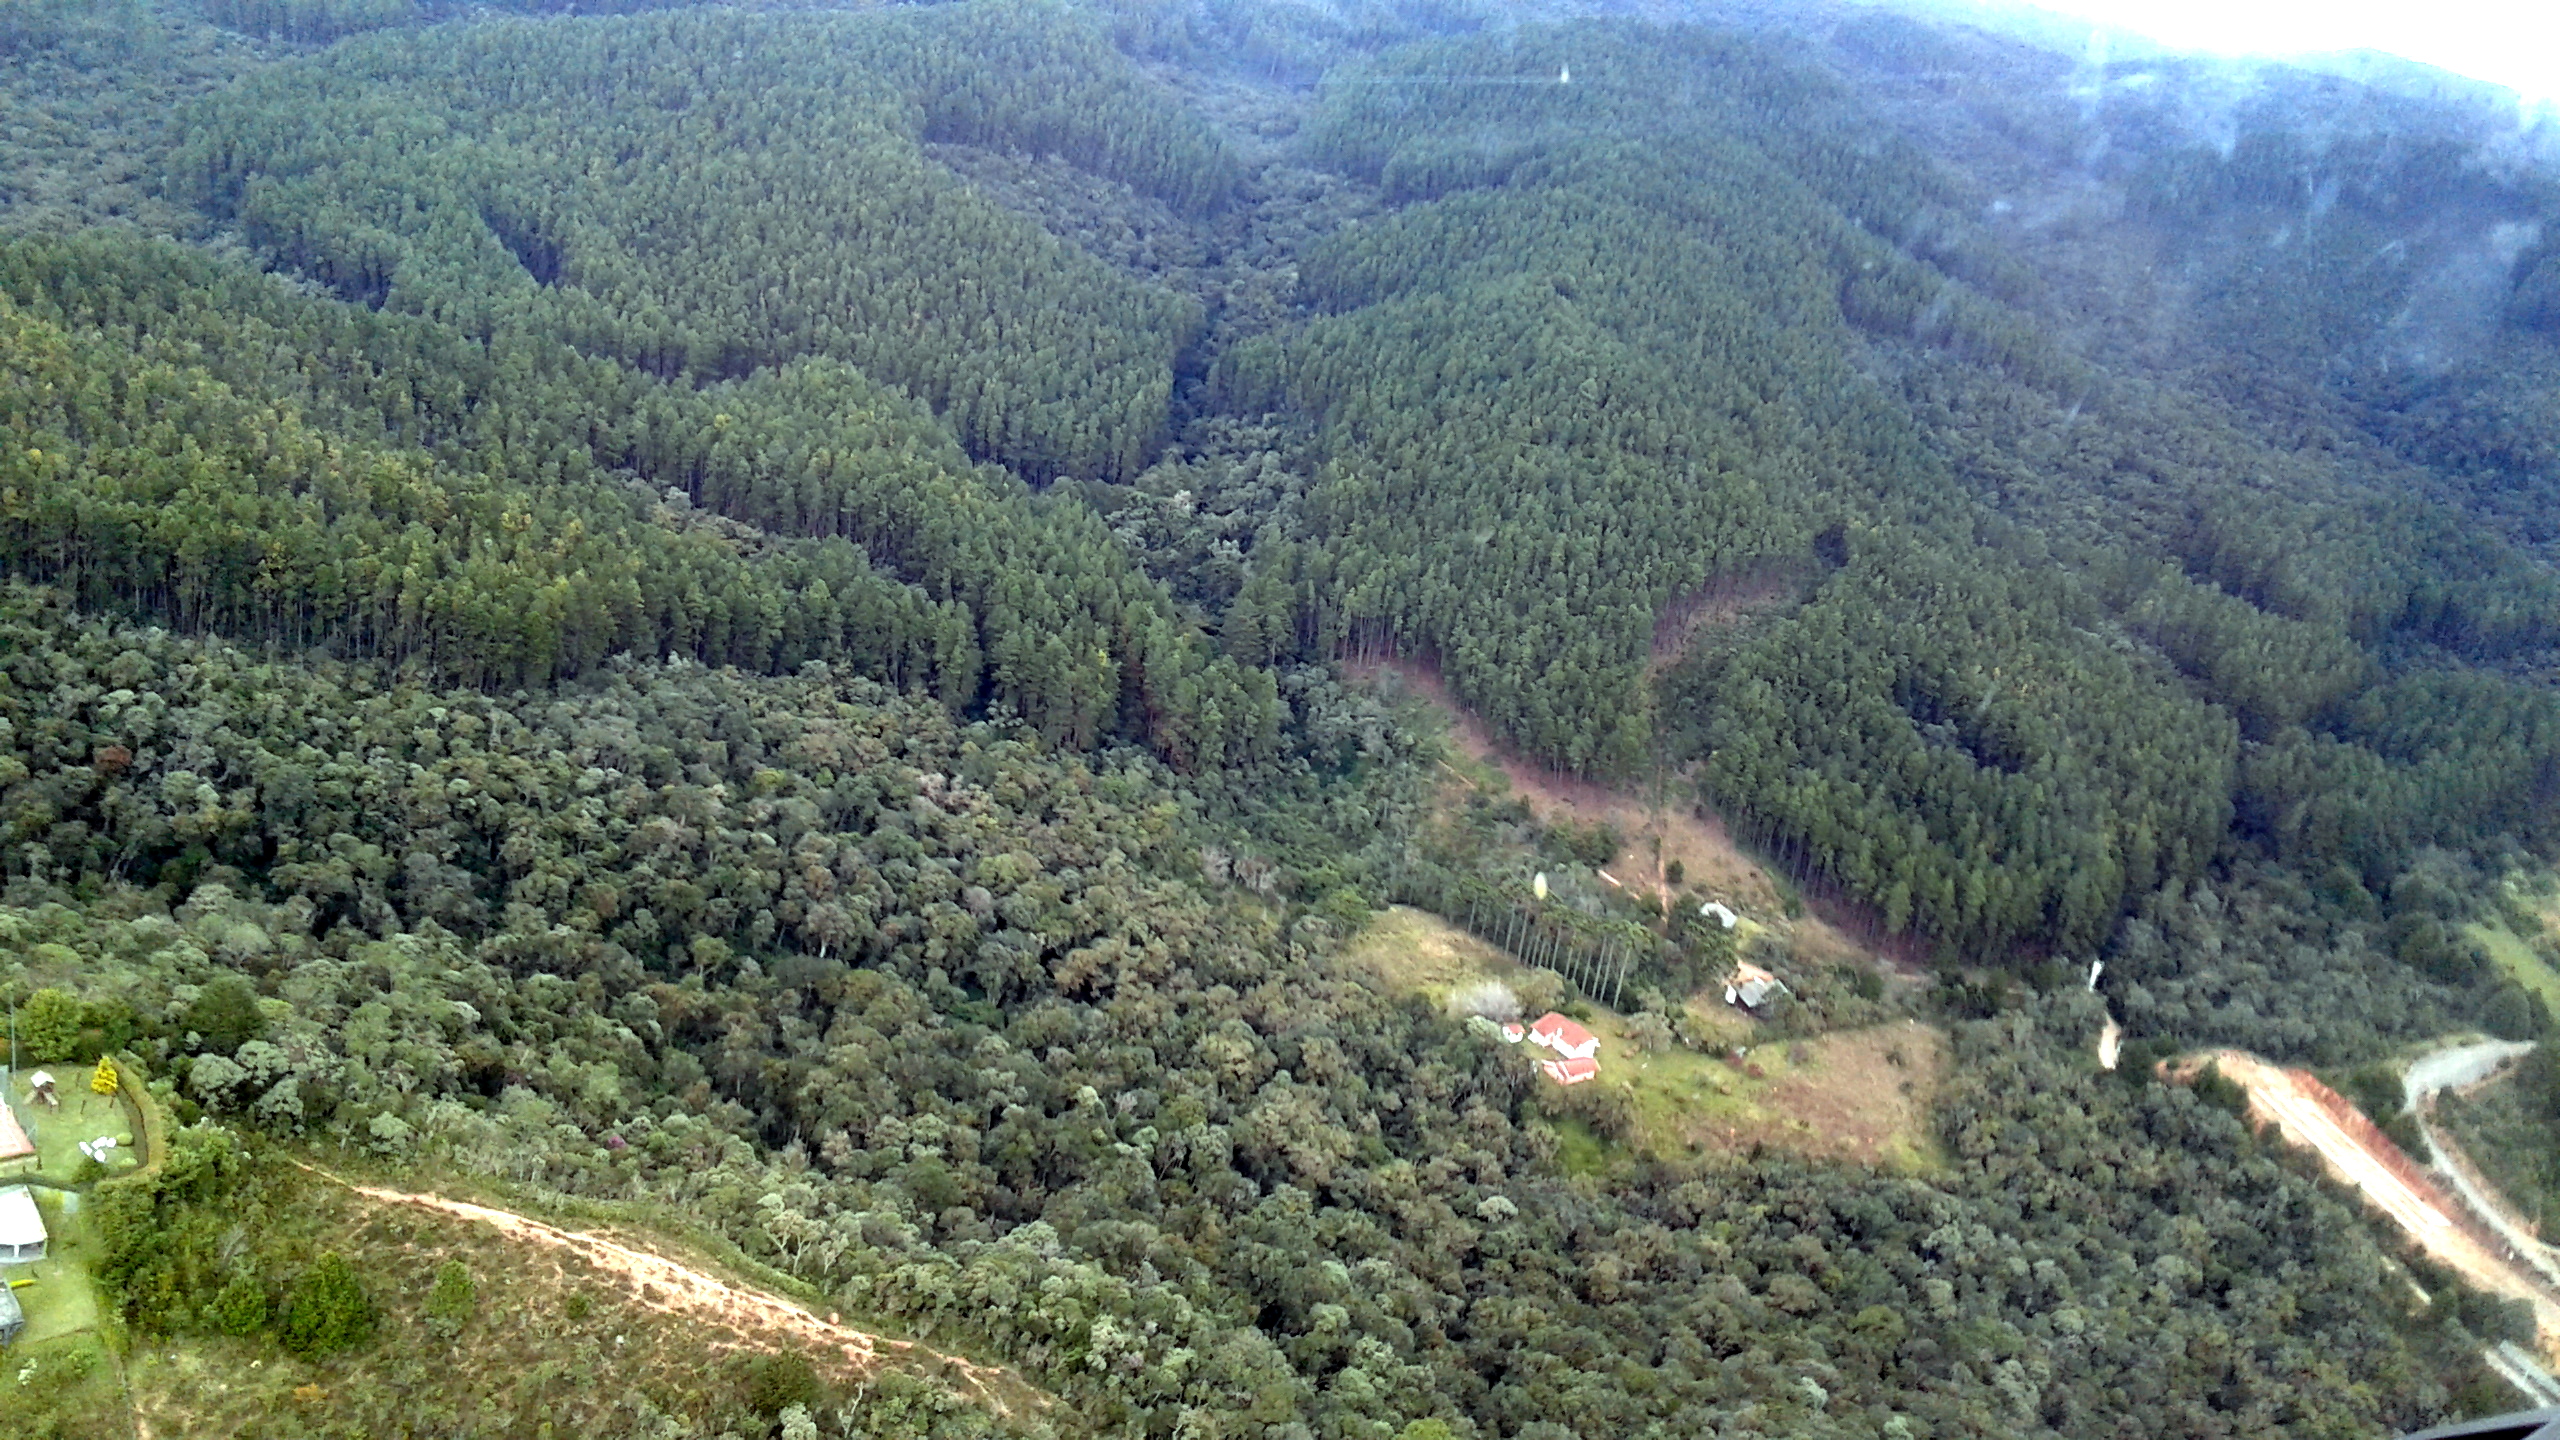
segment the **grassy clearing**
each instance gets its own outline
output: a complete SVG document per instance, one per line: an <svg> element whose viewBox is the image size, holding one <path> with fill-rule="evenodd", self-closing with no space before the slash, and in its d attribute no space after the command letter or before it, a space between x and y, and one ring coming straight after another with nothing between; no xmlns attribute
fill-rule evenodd
<svg viewBox="0 0 2560 1440"><path fill-rule="evenodd" d="M2524 939L2518 936L2503 922L2474 922L2465 927L2466 933L2481 944L2508 975L2526 988L2540 994L2555 1015L2560 1015L2560 972Z"/></svg>
<svg viewBox="0 0 2560 1440"><path fill-rule="evenodd" d="M1639 1042L1632 1018L1592 1004L1574 1008L1599 1041L1600 1076L1591 1087L1623 1094L1633 1121L1623 1146L1609 1146L1577 1119L1560 1123L1560 1161L1569 1173L1585 1173L1643 1154L1669 1156L1772 1146L1922 1173L1940 1166L1927 1106L1944 1063L1945 1040L1934 1028L1904 1023L1764 1045L1755 1022L1722 1004L1720 996L1701 994L1689 1002L1692 1019L1726 1049L1714 1054L1677 1045L1649 1051ZM1561 992L1560 982L1425 912L1396 906L1375 919L1345 952L1352 964L1366 967L1390 988L1445 1004L1451 992L1474 981L1500 980L1539 1009ZM1529 1065L1546 1053L1523 1046L1520 1063ZM1749 1049L1737 1062L1729 1046Z"/></svg>
<svg viewBox="0 0 2560 1440"><path fill-rule="evenodd" d="M130 1434L130 1412L118 1367L98 1334L84 1333L37 1342L22 1340L0 1358L0 1434L56 1436L63 1440L122 1440Z"/></svg>
<svg viewBox="0 0 2560 1440"><path fill-rule="evenodd" d="M1804 958L1836 966L1875 965L1876 937L1855 934L1823 916L1808 913L1796 888L1761 865L1713 818L1691 810L1686 781L1664 776L1645 793L1614 789L1554 773L1509 753L1473 714L1455 702L1432 669L1408 661L1352 667L1391 696L1417 699L1425 728L1436 728L1443 745L1444 807L1462 803L1469 791L1524 802L1541 823L1612 826L1621 838L1619 851L1602 867L1628 895L1650 906L1665 907L1674 893L1686 890L1718 898L1783 937ZM1676 862L1685 877L1679 886L1668 883L1669 869Z"/></svg>

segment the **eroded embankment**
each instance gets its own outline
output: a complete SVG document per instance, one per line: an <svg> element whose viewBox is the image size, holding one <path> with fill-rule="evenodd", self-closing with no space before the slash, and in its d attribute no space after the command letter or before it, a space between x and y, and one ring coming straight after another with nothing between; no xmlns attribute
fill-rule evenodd
<svg viewBox="0 0 2560 1440"><path fill-rule="evenodd" d="M2560 1355L2560 1292L2545 1284L2489 1227L2390 1140L2356 1107L2308 1072L2277 1067L2244 1052L2217 1049L2179 1062L2178 1072L2189 1075L2210 1062L2246 1092L2252 1117L2275 1125L2290 1141L2313 1148L2333 1175L2361 1192L2429 1255L2483 1290L2527 1301L2537 1318L2539 1352L2546 1365Z"/></svg>
<svg viewBox="0 0 2560 1440"><path fill-rule="evenodd" d="M602 1233L570 1230L500 1208L433 1195L359 1184L314 1168L313 1173L377 1202L425 1209L491 1226L516 1242L570 1254L601 1273L622 1279L643 1306L697 1325L727 1331L745 1344L767 1349L788 1343L833 1358L848 1378L859 1378L887 1365L940 1379L1003 1416L1050 1407L1055 1400L1009 1371L938 1352L912 1342L882 1337L818 1316L787 1298L730 1281Z"/></svg>

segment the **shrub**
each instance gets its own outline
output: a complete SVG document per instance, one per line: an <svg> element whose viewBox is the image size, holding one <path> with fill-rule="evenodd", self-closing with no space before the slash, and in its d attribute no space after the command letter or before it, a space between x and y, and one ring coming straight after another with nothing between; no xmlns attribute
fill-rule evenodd
<svg viewBox="0 0 2560 1440"><path fill-rule="evenodd" d="M279 1330L285 1346L299 1354L314 1356L356 1347L370 1338L375 1318L372 1305L348 1263L335 1251L324 1253L299 1279L289 1300Z"/></svg>
<svg viewBox="0 0 2560 1440"><path fill-rule="evenodd" d="M460 1261L448 1261L438 1269L423 1308L430 1331L449 1340L458 1335L476 1313L476 1287L466 1267Z"/></svg>

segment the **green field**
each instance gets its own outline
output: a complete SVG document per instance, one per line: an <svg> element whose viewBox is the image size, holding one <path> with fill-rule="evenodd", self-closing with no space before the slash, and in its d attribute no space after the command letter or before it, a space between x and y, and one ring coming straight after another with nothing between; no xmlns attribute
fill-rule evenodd
<svg viewBox="0 0 2560 1440"><path fill-rule="evenodd" d="M2560 972L2502 922L2474 922L2465 927L2466 933L2483 945L2503 970L2521 984L2539 994L2555 1014L2560 1014Z"/></svg>
<svg viewBox="0 0 2560 1440"><path fill-rule="evenodd" d="M4 1267L9 1281L32 1280L16 1291L28 1325L18 1344L26 1346L96 1329L99 1316L98 1302L89 1271L96 1244L79 1210L80 1196L38 1187L34 1192L49 1235L46 1260L31 1264Z"/></svg>
<svg viewBox="0 0 2560 1440"><path fill-rule="evenodd" d="M81 1142L103 1136L119 1137L119 1146L109 1173L119 1173L139 1163L139 1153L126 1142L135 1132L132 1116L119 1100L90 1091L87 1066L57 1069L59 1108L31 1104L13 1095L13 1107L38 1149L39 1174L68 1181L79 1174L83 1157L78 1147Z"/></svg>

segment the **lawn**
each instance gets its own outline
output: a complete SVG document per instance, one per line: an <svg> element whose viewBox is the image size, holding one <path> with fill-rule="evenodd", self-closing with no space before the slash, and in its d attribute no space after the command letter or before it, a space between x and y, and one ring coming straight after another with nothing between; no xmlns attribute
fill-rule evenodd
<svg viewBox="0 0 2560 1440"><path fill-rule="evenodd" d="M30 1280L34 1283L17 1288L17 1296L29 1324L19 1343L24 1346L95 1329L99 1317L98 1303L88 1268L94 1257L95 1242L78 1210L80 1196L38 1187L33 1190L48 1231L47 1259L33 1264L0 1267L10 1281Z"/></svg>
<svg viewBox="0 0 2560 1440"><path fill-rule="evenodd" d="M2527 988L2539 993L2556 1016L2560 1014L2560 972L2502 922L2474 922L2465 927L2466 933L2481 944L2508 975Z"/></svg>
<svg viewBox="0 0 2560 1440"><path fill-rule="evenodd" d="M78 1144L102 1136L119 1137L119 1148L113 1170L120 1172L138 1163L138 1154L124 1143L136 1131L131 1115L117 1098L94 1094L89 1088L88 1066L55 1068L59 1109L26 1101L22 1087L11 1097L12 1106L38 1149L39 1173L66 1181L78 1174L83 1158Z"/></svg>

